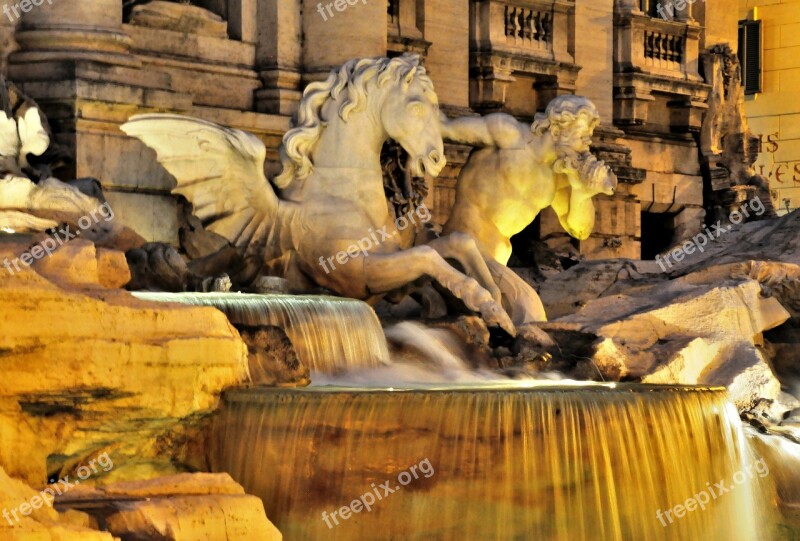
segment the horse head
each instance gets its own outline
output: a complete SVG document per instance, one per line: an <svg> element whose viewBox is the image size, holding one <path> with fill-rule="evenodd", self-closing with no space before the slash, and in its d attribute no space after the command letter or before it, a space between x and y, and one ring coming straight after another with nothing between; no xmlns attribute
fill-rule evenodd
<svg viewBox="0 0 800 541"><path fill-rule="evenodd" d="M401 145L411 158L411 171L413 175L421 177L426 173L435 177L441 172L446 163L439 119L439 105L432 83L415 54L390 60L398 63L393 82L387 93L380 110L380 118L387 135Z"/></svg>
<svg viewBox="0 0 800 541"><path fill-rule="evenodd" d="M281 153L283 172L272 181L279 187L283 188L310 175L314 169L313 156L325 130L336 124L356 126L356 122L349 122L357 115L369 115L373 120L367 124L383 128L374 134L382 143L391 138L398 142L412 158L412 174L419 177L426 173L436 177L445 165L443 142L438 120L438 101L430 80L416 55L405 55L400 57L355 59L332 71L326 81L313 83L308 86L299 107L294 127L284 137Z"/></svg>

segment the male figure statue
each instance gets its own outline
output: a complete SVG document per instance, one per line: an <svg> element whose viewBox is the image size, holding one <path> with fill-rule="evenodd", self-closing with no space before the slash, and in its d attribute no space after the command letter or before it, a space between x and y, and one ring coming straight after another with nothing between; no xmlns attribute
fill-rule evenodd
<svg viewBox="0 0 800 541"><path fill-rule="evenodd" d="M613 195L617 182L616 175L589 152L593 132L599 122L599 115L593 103L584 97L566 95L551 101L544 114L538 114L532 126L517 121L513 116L501 113L478 117L467 117L442 122L444 139L476 147L462 170L457 184L455 205L443 231L444 235L456 232L467 233L475 239L511 309L511 316L518 327L535 321L546 321L545 311L535 291L505 266L511 255L511 238L530 224L543 209L552 206L565 230L573 237L583 241L590 236L595 224L595 211L592 198L599 194Z"/></svg>

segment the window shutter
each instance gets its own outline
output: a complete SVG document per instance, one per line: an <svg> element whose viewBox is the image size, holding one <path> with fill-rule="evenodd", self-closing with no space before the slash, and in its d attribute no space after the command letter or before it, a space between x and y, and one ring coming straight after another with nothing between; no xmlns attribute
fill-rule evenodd
<svg viewBox="0 0 800 541"><path fill-rule="evenodd" d="M739 51L738 55L742 71L742 80L745 90L745 94L750 95L758 93L762 91L761 79L762 66L762 55L761 38L762 28L761 21L740 21L739 28Z"/></svg>

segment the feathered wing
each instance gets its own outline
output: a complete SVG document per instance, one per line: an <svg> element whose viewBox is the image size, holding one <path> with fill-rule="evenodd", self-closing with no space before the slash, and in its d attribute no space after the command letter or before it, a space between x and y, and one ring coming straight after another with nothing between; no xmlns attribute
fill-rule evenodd
<svg viewBox="0 0 800 541"><path fill-rule="evenodd" d="M226 128L210 122L186 116L163 114L135 115L121 127L123 132L140 140L146 145L156 151L159 163L176 178L177 185L171 192L183 195L192 203L195 215L202 220L207 229L224 237L236 246L250 252L265 245L280 202L263 172L267 149L258 138L247 132Z"/></svg>

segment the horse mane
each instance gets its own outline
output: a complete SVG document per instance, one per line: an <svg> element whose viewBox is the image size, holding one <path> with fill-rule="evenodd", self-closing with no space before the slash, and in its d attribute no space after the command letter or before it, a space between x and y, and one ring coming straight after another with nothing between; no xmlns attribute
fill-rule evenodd
<svg viewBox="0 0 800 541"><path fill-rule="evenodd" d="M404 55L390 59L385 57L357 59L350 60L338 69L333 69L325 82L315 82L308 85L303 94L293 127L284 135L280 153L282 172L273 179L273 184L279 188L287 188L293 181L306 179L314 170L312 155L327 124L327 119L321 117L326 104L331 100L336 100L345 96L337 112L343 121L347 121L350 115L364 110L367 104L367 85L374 80L378 88L383 88L391 81L402 81L411 76L429 89L434 90L432 82L421 65L419 55Z"/></svg>

